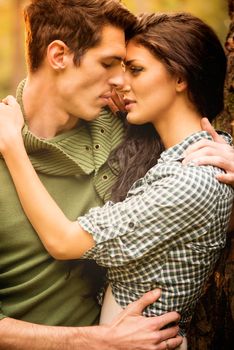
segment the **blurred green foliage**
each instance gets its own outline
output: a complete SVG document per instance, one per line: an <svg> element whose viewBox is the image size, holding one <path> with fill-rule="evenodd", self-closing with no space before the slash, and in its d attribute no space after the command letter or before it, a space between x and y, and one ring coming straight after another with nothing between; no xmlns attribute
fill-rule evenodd
<svg viewBox="0 0 234 350"><path fill-rule="evenodd" d="M135 13L145 12L168 12L183 11L190 12L195 15L202 19L214 28L223 43L227 33L229 23L228 14L227 7L228 9L227 0L143 0L123 0L127 7Z"/></svg>
<svg viewBox="0 0 234 350"><path fill-rule="evenodd" d="M19 42L23 44L23 32L17 24L18 23L23 24L22 8L26 0L0 0L0 79L0 98L10 93L14 95L17 82L19 80L26 75L26 70L24 62L23 45L19 45ZM192 13L203 19L214 28L222 41L224 43L229 24L227 6L227 0L123 0L126 6L136 14L143 12L160 12L187 11Z"/></svg>
<svg viewBox="0 0 234 350"><path fill-rule="evenodd" d="M12 55L11 34L11 13L10 9L9 2L1 0L0 1L0 57L0 97L6 95L10 91L11 83L11 72L12 64L11 59Z"/></svg>

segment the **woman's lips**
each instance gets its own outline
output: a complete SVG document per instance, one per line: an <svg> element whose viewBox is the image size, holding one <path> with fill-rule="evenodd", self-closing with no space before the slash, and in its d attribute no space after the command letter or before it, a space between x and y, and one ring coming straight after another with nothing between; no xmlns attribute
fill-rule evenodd
<svg viewBox="0 0 234 350"><path fill-rule="evenodd" d="M124 99L125 107L125 108L128 112L133 106L136 102L136 101L128 99Z"/></svg>

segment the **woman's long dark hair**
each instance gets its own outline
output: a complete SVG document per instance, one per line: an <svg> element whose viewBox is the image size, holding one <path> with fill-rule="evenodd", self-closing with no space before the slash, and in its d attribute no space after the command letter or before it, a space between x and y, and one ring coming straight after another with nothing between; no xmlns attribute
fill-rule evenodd
<svg viewBox="0 0 234 350"><path fill-rule="evenodd" d="M170 74L186 81L188 88L188 97L201 116L205 116L211 121L222 111L224 98L223 99L224 84L226 72L226 59L224 51L220 42L217 36L211 28L200 19L188 13L177 13L173 14L158 14L142 15L136 27L133 31L133 36L131 39L137 44L146 48L158 59L162 61ZM163 146L159 136L152 125L149 124L140 126L128 125L124 140L112 154L109 163L113 170L118 172L117 181L112 190L112 201L118 201L123 200L132 184L146 173L152 166L156 164L160 154L163 150Z"/></svg>
<svg viewBox="0 0 234 350"><path fill-rule="evenodd" d="M117 179L112 189L111 200L115 202L122 201L126 196L128 191L134 182L145 175L148 170L156 164L159 157L164 148L159 136L152 124L136 125L131 125L126 122L126 131L123 142L111 153L109 160L109 164L113 172L117 174Z"/></svg>

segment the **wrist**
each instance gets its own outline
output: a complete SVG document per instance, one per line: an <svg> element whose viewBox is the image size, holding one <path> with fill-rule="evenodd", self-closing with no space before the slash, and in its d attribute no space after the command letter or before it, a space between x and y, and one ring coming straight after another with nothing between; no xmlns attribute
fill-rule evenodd
<svg viewBox="0 0 234 350"><path fill-rule="evenodd" d="M23 141L22 136L16 133L9 136L9 135L4 139L0 139L0 151L2 155L4 158L11 157L17 157L18 154L21 154L25 152L24 144Z"/></svg>
<svg viewBox="0 0 234 350"><path fill-rule="evenodd" d="M77 347L78 349L87 350L113 350L114 348L112 345L111 339L112 337L109 331L110 327L101 325L97 326L85 327L81 327L77 328Z"/></svg>

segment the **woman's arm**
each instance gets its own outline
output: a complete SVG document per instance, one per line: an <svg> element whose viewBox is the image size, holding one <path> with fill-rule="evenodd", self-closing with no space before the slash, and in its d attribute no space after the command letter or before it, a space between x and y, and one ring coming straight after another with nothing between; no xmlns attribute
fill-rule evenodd
<svg viewBox="0 0 234 350"><path fill-rule="evenodd" d="M9 105L1 104L0 109L0 149L13 180L23 208L28 218L37 232L45 247L52 256L58 259L73 259L81 257L84 253L95 244L92 236L81 228L77 221L73 222L66 217L46 190L37 175L30 161L25 149L21 133L23 122L22 115L18 105L13 98L8 98L6 101Z"/></svg>

